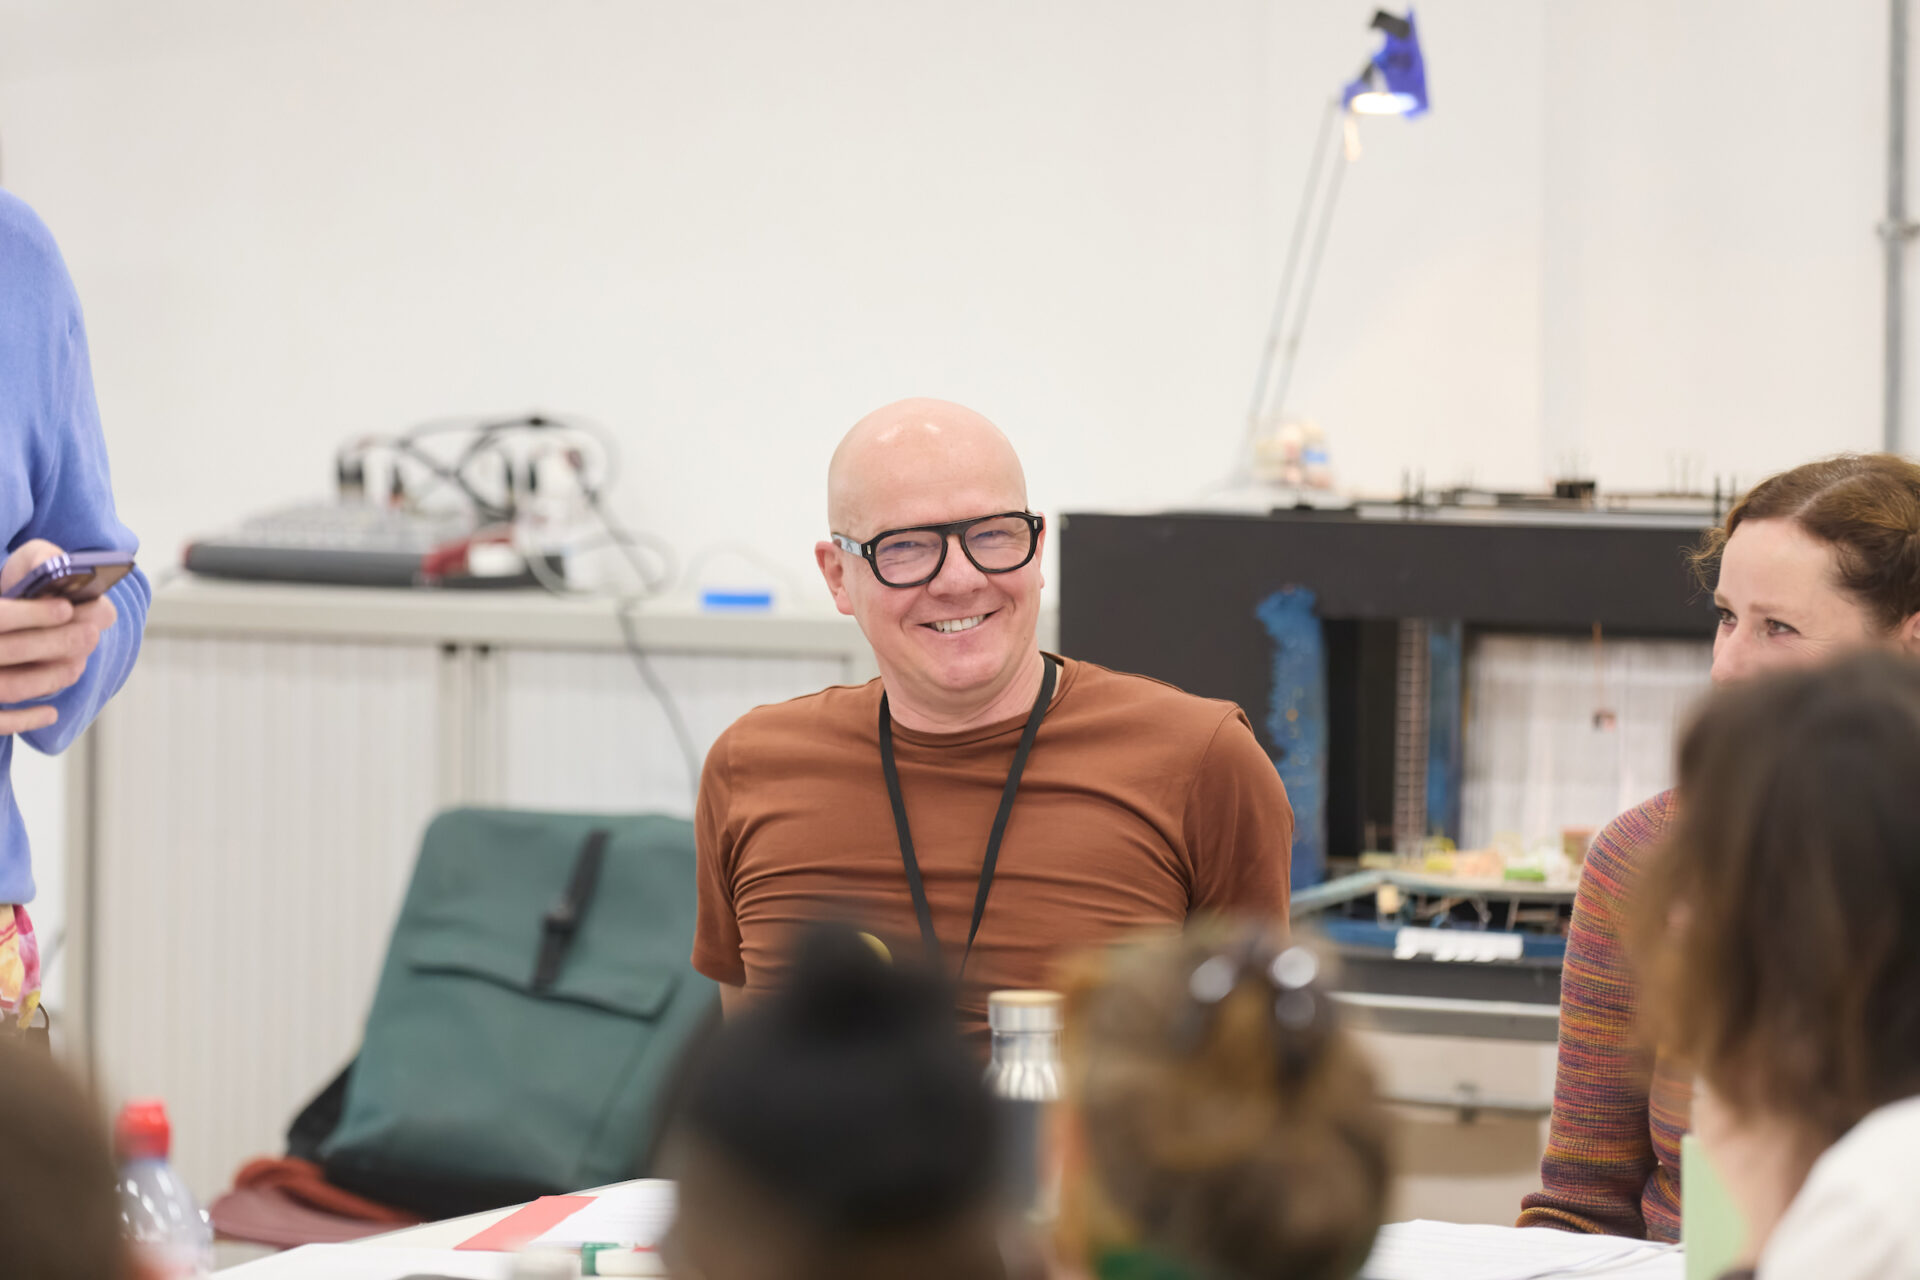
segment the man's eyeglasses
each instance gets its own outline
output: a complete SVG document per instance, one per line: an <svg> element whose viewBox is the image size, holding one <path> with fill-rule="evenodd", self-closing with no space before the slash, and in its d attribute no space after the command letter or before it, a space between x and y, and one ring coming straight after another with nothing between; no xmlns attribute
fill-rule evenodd
<svg viewBox="0 0 1920 1280"><path fill-rule="evenodd" d="M1033 559L1045 518L1028 512L1009 512L940 524L888 530L863 543L836 532L830 538L841 549L864 558L881 584L898 589L923 585L938 576L946 559L949 539L957 536L964 555L983 574L1003 574L1022 568Z"/></svg>

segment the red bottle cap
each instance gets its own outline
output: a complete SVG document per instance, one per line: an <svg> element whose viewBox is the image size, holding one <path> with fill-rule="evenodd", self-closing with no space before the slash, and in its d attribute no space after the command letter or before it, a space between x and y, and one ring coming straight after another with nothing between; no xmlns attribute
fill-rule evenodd
<svg viewBox="0 0 1920 1280"><path fill-rule="evenodd" d="M129 1101L119 1113L115 1128L116 1146L122 1160L145 1159L166 1159L170 1148L170 1124L164 1103L157 1098Z"/></svg>

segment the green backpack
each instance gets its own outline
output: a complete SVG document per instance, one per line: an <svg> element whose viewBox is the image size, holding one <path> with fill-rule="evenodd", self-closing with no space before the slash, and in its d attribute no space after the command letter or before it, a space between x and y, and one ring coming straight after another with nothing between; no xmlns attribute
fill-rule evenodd
<svg viewBox="0 0 1920 1280"><path fill-rule="evenodd" d="M657 1130L656 1102L686 1042L717 1015L717 987L690 967L696 901L694 836L688 821L661 816L597 816L460 809L441 814L429 826L392 940L356 1060L293 1124L289 1151L319 1159L330 1182L366 1197L439 1217L618 1181L642 1174Z"/></svg>

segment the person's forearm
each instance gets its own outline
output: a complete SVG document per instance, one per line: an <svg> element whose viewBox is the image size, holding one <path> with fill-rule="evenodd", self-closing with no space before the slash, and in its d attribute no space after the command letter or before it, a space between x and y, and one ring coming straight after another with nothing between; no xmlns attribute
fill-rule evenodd
<svg viewBox="0 0 1920 1280"><path fill-rule="evenodd" d="M57 710L59 717L52 725L19 735L36 749L54 755L68 748L126 682L141 648L152 588L137 568L107 594L118 613L114 625L103 632L80 680L46 702Z"/></svg>

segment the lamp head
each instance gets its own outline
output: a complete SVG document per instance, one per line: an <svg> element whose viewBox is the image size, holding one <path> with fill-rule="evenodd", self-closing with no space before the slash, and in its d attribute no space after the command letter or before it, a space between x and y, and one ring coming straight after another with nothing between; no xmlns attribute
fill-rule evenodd
<svg viewBox="0 0 1920 1280"><path fill-rule="evenodd" d="M1402 19L1384 11L1376 11L1370 27L1383 33L1383 42L1354 80L1343 88L1342 101L1347 110L1360 114L1418 116L1428 112L1429 102L1423 58L1412 8Z"/></svg>

